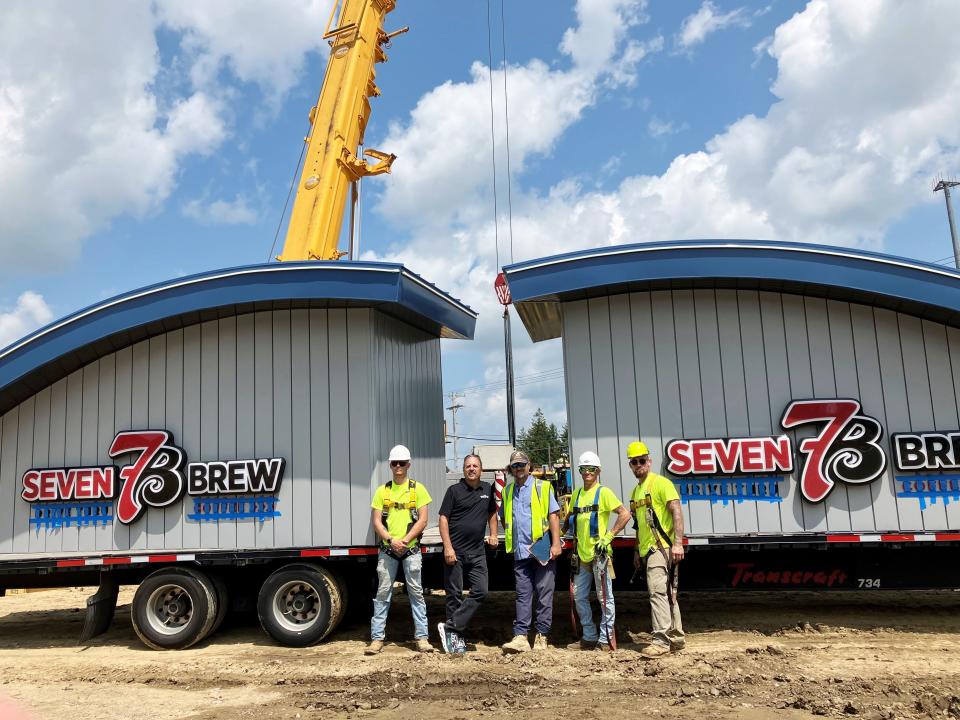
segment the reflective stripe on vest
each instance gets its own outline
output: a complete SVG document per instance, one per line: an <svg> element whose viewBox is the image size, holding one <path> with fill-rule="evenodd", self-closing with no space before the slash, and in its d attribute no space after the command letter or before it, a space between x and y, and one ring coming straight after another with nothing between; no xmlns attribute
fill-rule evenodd
<svg viewBox="0 0 960 720"><path fill-rule="evenodd" d="M578 515L588 512L591 513L589 524L589 531L590 537L599 537L599 496L601 488L598 482L594 497L594 504L587 506L580 507L579 502L583 488L577 488L576 492L571 501L571 508L570 513L573 517L573 529L575 536L577 531L576 523Z"/></svg>
<svg viewBox="0 0 960 720"><path fill-rule="evenodd" d="M533 539L534 543L543 536L549 526L549 491L546 487L547 482L541 482L539 493L537 489L537 483L530 479L533 483L531 490L531 520ZM512 505L515 482L511 482L505 487L503 495L505 549L507 553L513 553L514 535Z"/></svg>

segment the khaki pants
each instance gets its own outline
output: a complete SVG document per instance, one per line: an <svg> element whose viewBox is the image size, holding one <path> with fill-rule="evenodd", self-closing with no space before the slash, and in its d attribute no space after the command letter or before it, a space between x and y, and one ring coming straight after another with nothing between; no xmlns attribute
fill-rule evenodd
<svg viewBox="0 0 960 720"><path fill-rule="evenodd" d="M651 618L653 643L678 650L684 646L685 640L679 607L676 601L676 587L674 588L673 621L671 622L670 604L667 593L668 569L662 553L656 549L645 559L646 578L651 606Z"/></svg>

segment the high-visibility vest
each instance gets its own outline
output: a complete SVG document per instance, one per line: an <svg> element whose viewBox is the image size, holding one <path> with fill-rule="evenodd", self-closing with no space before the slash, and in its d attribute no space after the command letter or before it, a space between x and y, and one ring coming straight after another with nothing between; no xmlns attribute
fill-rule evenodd
<svg viewBox="0 0 960 720"><path fill-rule="evenodd" d="M543 536L549 527L550 494L547 482L539 482L540 490L532 477L527 480L534 483L531 489L531 518L533 539L534 543ZM511 482L504 488L504 523L505 545L507 553L513 553L513 522L512 505L515 482Z"/></svg>

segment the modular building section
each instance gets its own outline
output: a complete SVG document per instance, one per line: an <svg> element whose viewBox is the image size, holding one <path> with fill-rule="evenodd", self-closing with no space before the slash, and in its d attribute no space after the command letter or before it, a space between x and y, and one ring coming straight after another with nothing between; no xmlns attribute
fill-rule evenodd
<svg viewBox="0 0 960 720"><path fill-rule="evenodd" d="M401 266L375 263L311 263L246 267L185 278L130 293L65 318L0 352L0 567L33 559L124 555L169 557L188 552L372 546L369 502L377 484L391 477L385 459L392 444L405 443L413 453L411 475L437 496L445 485L440 337L471 337L476 316L471 310Z"/></svg>
<svg viewBox="0 0 960 720"><path fill-rule="evenodd" d="M960 283L956 271L877 254L807 245L751 242L680 242L605 248L518 264L504 269L518 313L534 341L562 337L572 457L586 450L597 450L604 464L602 480L628 499L637 483L623 457L627 443L640 437L647 442L659 470L678 484L690 544L817 542L952 542L960 539Z"/></svg>

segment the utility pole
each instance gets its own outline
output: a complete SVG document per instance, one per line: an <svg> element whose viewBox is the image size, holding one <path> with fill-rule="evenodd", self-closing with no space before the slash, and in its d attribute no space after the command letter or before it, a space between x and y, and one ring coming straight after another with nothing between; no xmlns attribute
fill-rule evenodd
<svg viewBox="0 0 960 720"><path fill-rule="evenodd" d="M465 406L457 400L465 395L452 392L450 392L449 396L451 404L446 409L451 411L452 419L452 434L453 450L454 472L459 466L457 423L457 411Z"/></svg>
<svg viewBox="0 0 960 720"><path fill-rule="evenodd" d="M955 267L960 268L960 241L958 241L957 231L952 206L952 201L950 191L951 187L960 186L960 181L952 180L945 180L941 178L936 184L933 190L935 192L943 190L947 209L948 221L954 253Z"/></svg>
<svg viewBox="0 0 960 720"><path fill-rule="evenodd" d="M507 411L508 436L511 447L516 447L515 399L514 390L514 374L511 329L509 307L505 305L503 314L506 364L506 389Z"/></svg>

